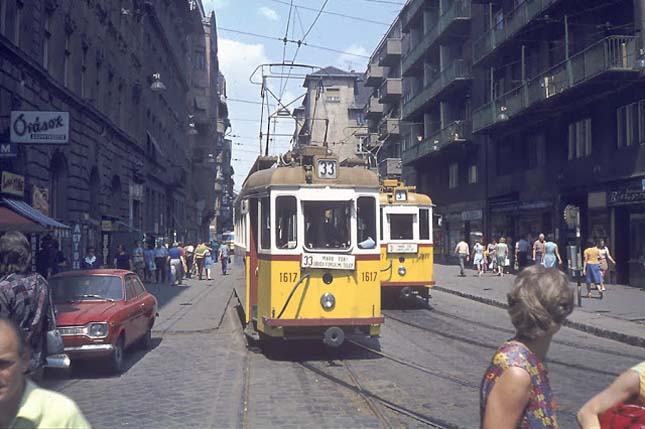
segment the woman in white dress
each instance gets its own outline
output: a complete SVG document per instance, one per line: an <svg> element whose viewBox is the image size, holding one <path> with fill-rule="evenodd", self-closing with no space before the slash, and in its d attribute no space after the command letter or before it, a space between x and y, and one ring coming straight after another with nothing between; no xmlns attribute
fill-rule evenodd
<svg viewBox="0 0 645 429"><path fill-rule="evenodd" d="M484 246L477 240L473 248L473 262L477 269L477 276L481 277L484 267L485 262L484 257Z"/></svg>

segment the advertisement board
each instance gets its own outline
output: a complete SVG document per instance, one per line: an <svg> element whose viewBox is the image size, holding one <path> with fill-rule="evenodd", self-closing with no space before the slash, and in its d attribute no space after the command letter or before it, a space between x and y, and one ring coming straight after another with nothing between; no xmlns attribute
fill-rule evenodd
<svg viewBox="0 0 645 429"><path fill-rule="evenodd" d="M69 141L69 112L33 111L11 111L10 141L13 143L32 144L67 144Z"/></svg>

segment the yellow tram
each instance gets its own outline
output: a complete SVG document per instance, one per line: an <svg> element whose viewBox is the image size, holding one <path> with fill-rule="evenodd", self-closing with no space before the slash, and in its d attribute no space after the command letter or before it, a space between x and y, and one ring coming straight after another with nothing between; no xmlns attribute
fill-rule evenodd
<svg viewBox="0 0 645 429"><path fill-rule="evenodd" d="M381 281L383 300L384 304L414 295L419 295L428 301L430 294L430 288L434 285L433 276L433 242L432 225L433 205L429 196L415 192L415 187L407 186L397 180L384 180L380 194L381 240Z"/></svg>
<svg viewBox="0 0 645 429"><path fill-rule="evenodd" d="M262 339L321 339L329 346L337 347L349 336L378 336L383 319L380 303L380 257L377 232L379 228L379 179L373 172L360 167L341 167L325 147L305 147L289 154L289 162L254 172L246 179L237 201L236 220L238 248L245 253L246 285L246 310L247 334Z"/></svg>

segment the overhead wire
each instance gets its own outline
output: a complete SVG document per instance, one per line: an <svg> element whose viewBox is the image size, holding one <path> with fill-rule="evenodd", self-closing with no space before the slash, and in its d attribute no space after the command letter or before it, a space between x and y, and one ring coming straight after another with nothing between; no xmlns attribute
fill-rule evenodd
<svg viewBox="0 0 645 429"><path fill-rule="evenodd" d="M378 25L390 26L392 24L384 22L373 20L356 16L344 14L343 13L328 11L324 11L320 12L328 15L331 15L362 22ZM320 10L313 8L296 4L297 7L304 10L308 10L317 12ZM285 0L268 0L277 3L286 5L290 4Z"/></svg>

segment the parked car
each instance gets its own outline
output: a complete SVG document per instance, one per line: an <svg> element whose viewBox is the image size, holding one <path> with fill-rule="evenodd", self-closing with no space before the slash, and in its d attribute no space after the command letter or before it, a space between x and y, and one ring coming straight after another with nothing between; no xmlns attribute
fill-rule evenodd
<svg viewBox="0 0 645 429"><path fill-rule="evenodd" d="M62 335L66 353L72 361L84 359L105 359L113 372L120 373L123 369L124 350L138 343L143 349L149 349L152 344L151 332L157 315L157 299L146 290L143 283L135 273L126 270L106 269L93 270L64 272L51 277L49 282L56 311L57 326Z"/></svg>

